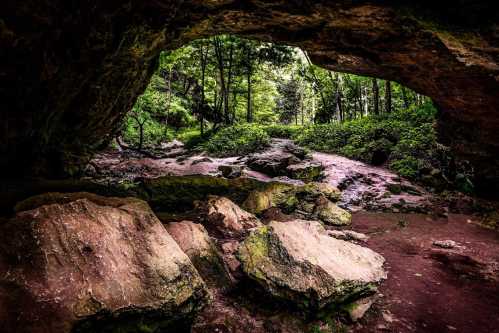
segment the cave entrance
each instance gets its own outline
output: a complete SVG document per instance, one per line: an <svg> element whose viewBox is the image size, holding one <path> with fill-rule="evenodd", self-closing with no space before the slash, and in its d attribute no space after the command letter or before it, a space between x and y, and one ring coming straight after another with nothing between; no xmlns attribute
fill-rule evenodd
<svg viewBox="0 0 499 333"><path fill-rule="evenodd" d="M146 90L138 99L127 116L121 133L124 141L140 150L149 145L178 139L191 142L199 139L199 135L210 135L223 127L239 124L252 124L264 126L281 126L284 133L316 124L335 124L339 127L352 121L368 117L385 117L397 113L416 113L415 110L431 103L430 99L400 84L386 80L331 71L312 64L308 53L299 48L238 37L233 35L219 35L211 38L195 40L174 51L163 51L159 58L159 65L152 77ZM384 134L382 126L371 133L356 133L357 137L365 135L367 140L376 141L384 136L385 140L367 156L362 156L358 153L353 157L380 166L389 160L389 152L386 146L397 142L401 133ZM351 138L345 137L329 144L328 151L337 152L363 148Z"/></svg>
<svg viewBox="0 0 499 333"><path fill-rule="evenodd" d="M213 37L193 41L178 49L160 53L158 66L145 90L128 113L115 143L125 154L121 157L134 159L123 171L126 179L151 176L172 173L179 175L201 174L212 175L219 172L224 176L236 177L241 171L234 171L234 162L223 158L236 158L258 178L288 177L300 181L315 181L324 177L323 166L337 162L317 162L320 166L294 167L297 162L315 153L336 154L348 159L392 170L394 178L400 176L441 190L451 188L471 192L473 171L466 163L457 162L447 148L438 144L434 127L437 111L430 98L417 93L402 85L388 80L331 71L315 65L310 60L308 53L297 47L254 40L231 35L218 35ZM337 163L339 173L352 175L351 179L358 181L354 163ZM138 156L168 160L159 167L148 160L139 160ZM98 155L92 165L112 168ZM390 178L379 186L390 188ZM334 184L344 187L346 183L339 182ZM364 192L352 195L361 197Z"/></svg>

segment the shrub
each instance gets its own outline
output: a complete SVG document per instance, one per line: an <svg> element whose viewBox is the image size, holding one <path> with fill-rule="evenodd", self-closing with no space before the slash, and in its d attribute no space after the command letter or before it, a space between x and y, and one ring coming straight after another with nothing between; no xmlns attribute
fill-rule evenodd
<svg viewBox="0 0 499 333"><path fill-rule="evenodd" d="M145 122L144 127L144 146L152 145L156 145L162 142L167 142L173 140L173 130L166 127L163 124L149 120ZM125 125L125 129L122 133L124 140L128 143L134 146L138 146L140 138L139 132L139 128L135 120L130 117L126 119Z"/></svg>
<svg viewBox="0 0 499 333"><path fill-rule="evenodd" d="M222 157L243 155L257 151L269 144L270 138L268 134L259 126L250 124L243 124L229 127L223 129L218 132L209 139L204 146L207 152L213 155Z"/></svg>
<svg viewBox="0 0 499 333"><path fill-rule="evenodd" d="M388 167L400 175L413 180L427 179L430 174L440 175L440 179L453 181L456 188L469 193L473 187L470 181L472 177L472 170L464 163L453 158L448 148L438 144L434 127L435 116L437 111L430 102L421 106L402 110L398 110L388 115L367 117L342 123L335 123L309 126L299 133L296 139L297 143L315 150L336 153L368 163L377 165L387 163Z"/></svg>
<svg viewBox="0 0 499 333"><path fill-rule="evenodd" d="M283 125L279 124L276 124L272 125L262 126L262 129L272 138L277 138L292 139L296 137L301 130L302 128L301 126Z"/></svg>

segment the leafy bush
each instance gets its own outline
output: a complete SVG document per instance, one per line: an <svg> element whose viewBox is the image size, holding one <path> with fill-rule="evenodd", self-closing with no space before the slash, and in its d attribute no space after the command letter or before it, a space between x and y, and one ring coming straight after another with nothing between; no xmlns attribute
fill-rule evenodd
<svg viewBox="0 0 499 333"><path fill-rule="evenodd" d="M173 130L169 129L162 124L157 122L151 121L146 121L144 125L144 145L156 145L162 142L167 142L173 140ZM125 129L122 133L123 139L128 143L134 146L138 146L140 138L139 129L137 123L134 119L130 117L126 119L125 125Z"/></svg>
<svg viewBox="0 0 499 333"><path fill-rule="evenodd" d="M428 181L430 186L434 186L438 181L438 187L444 188L453 182L455 187L466 192L470 192L472 188L471 182L472 172L467 164L455 160L447 147L438 144L434 127L435 116L437 111L431 103L427 103L421 106L396 111L389 115L377 116L371 116L351 121L321 125L315 125L305 128L296 138L297 143L315 150L336 153L368 163L377 165L386 163L388 167L403 177L424 182Z"/></svg>
<svg viewBox="0 0 499 333"><path fill-rule="evenodd" d="M279 124L276 124L272 125L262 126L262 129L272 138L280 138L291 139L297 136L300 131L301 131L302 127L301 126L283 125Z"/></svg>
<svg viewBox="0 0 499 333"><path fill-rule="evenodd" d="M245 124L241 125L237 125L225 128L221 130L211 137L205 144L205 148L207 152L214 155L223 157L228 156L236 156L254 152L268 145L270 141L270 137L260 126L249 124Z"/></svg>

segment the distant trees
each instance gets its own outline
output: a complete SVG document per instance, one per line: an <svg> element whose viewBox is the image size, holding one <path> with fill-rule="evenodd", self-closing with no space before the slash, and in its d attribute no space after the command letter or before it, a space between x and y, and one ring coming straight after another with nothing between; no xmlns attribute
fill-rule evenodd
<svg viewBox="0 0 499 333"><path fill-rule="evenodd" d="M149 138L161 132L164 139L185 127L192 127L194 120L199 131L204 134L208 127L216 131L221 127L243 122L292 124L331 123L360 118L370 114L381 115L400 108L409 108L413 105L422 105L426 98L396 83L379 79L334 72L315 66L306 52L289 47L226 35L197 40L177 50L162 53L158 70L153 76L149 86L130 112L127 128L134 136L140 149Z"/></svg>

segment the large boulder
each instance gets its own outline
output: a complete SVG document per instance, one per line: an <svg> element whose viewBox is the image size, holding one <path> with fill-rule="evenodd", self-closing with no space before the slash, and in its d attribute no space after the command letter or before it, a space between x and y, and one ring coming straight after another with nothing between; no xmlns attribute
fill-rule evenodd
<svg viewBox="0 0 499 333"><path fill-rule="evenodd" d="M205 284L187 256L168 233L144 201L133 199L109 199L79 194L72 202L67 195L62 203L38 204L58 201L58 196L52 196L46 200L31 200L31 210L18 212L15 217L0 225L0 321L5 332L53 333L74 332L134 332L140 329L152 331L167 328L188 326L190 320L205 303L207 293Z"/></svg>
<svg viewBox="0 0 499 333"><path fill-rule="evenodd" d="M387 276L383 268L384 258L370 249L330 237L319 222L313 221L294 220L289 222L277 222L273 221L267 226L257 229L241 244L238 255L245 273L257 282L273 295L294 302L298 307L311 311L316 311L328 305L337 305L351 302L373 293L377 285Z"/></svg>
<svg viewBox="0 0 499 333"><path fill-rule="evenodd" d="M231 284L231 278L227 270L220 254L203 225L189 221L182 221L169 223L166 227L168 232L175 240L180 247L188 256L205 281L211 286L218 286L223 288Z"/></svg>
<svg viewBox="0 0 499 333"><path fill-rule="evenodd" d="M271 177L285 176L294 179L309 182L320 179L324 168L320 162L313 162L310 155L306 149L297 146L293 143L286 140L277 139L273 139L270 148L262 152L251 155L246 159L246 163L251 169L265 174Z"/></svg>
<svg viewBox="0 0 499 333"><path fill-rule="evenodd" d="M262 224L256 216L244 210L227 198L216 196L209 196L206 201L201 201L196 203L196 210L198 211L200 220L212 233L220 237L231 238L242 238L248 233L250 229L262 226Z"/></svg>

